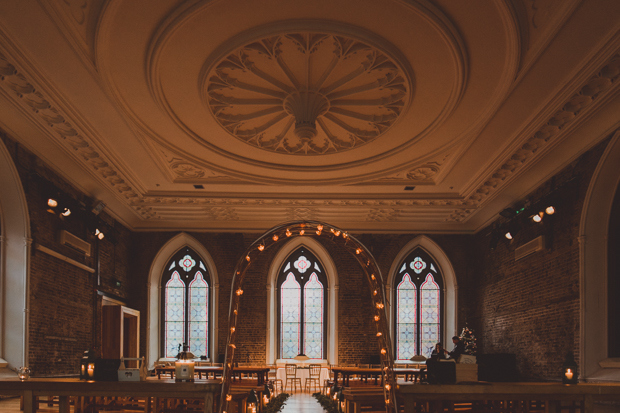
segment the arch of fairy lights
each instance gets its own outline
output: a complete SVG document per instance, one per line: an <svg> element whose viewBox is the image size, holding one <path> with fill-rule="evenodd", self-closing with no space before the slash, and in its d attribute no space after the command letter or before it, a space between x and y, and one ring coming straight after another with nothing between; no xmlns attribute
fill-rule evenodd
<svg viewBox="0 0 620 413"><path fill-rule="evenodd" d="M346 232L334 226L314 221L294 221L279 225L269 230L257 239L240 259L236 266L233 278L229 314L228 337L223 372L219 413L226 413L232 397L230 393L233 362L234 364L237 322L239 318L239 304L243 294L242 285L247 270L262 252L290 238L303 236L322 237L328 238L337 244L342 246L356 258L367 277L372 299L372 307L371 316L375 322L376 330L376 336L381 356L382 380L387 413L396 412L396 380L393 368L394 364L386 314L384 285L380 270L374 258L364 245Z"/></svg>

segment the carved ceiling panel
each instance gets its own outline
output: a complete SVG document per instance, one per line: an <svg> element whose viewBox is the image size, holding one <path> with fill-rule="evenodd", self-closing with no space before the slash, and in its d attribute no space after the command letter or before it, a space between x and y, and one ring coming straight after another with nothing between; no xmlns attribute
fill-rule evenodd
<svg viewBox="0 0 620 413"><path fill-rule="evenodd" d="M296 155L311 155L340 152L358 147L376 139L389 129L398 118L410 99L412 87L407 75L395 60L382 51L366 43L340 35L324 33L289 33L253 41L231 53L213 69L207 85L208 103L213 115L224 129L243 142L261 149Z"/></svg>

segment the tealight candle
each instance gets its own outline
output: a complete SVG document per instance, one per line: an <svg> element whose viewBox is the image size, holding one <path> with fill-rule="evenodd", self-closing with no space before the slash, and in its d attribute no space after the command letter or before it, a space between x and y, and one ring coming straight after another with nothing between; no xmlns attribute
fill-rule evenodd
<svg viewBox="0 0 620 413"><path fill-rule="evenodd" d="M570 370L572 369L568 369L565 374L565 375L568 380L572 380L573 376L574 373Z"/></svg>

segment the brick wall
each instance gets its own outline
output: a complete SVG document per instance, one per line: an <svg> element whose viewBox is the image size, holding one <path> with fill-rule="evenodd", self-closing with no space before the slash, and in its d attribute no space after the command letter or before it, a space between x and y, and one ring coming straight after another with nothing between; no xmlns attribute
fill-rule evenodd
<svg viewBox="0 0 620 413"><path fill-rule="evenodd" d="M469 298L470 311L469 322L476 335L481 353L516 353L519 373L525 379L538 379L559 380L561 366L568 352L573 352L578 361L579 339L579 247L578 242L579 226L584 198L593 172L606 145L605 141L582 156L525 198L532 204L553 192L557 212L552 216L545 216L542 223L536 224L529 220L529 216L520 216L513 221L521 225L521 230L510 243L502 237L494 250L491 247L493 225L475 235L468 273L470 282L461 284ZM545 249L515 261L515 248L539 236L544 235L547 245ZM507 224L503 218L493 224Z"/></svg>

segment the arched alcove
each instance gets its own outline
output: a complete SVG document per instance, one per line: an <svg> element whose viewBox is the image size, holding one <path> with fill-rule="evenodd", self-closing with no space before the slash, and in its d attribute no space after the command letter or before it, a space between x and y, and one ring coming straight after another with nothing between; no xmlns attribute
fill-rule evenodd
<svg viewBox="0 0 620 413"><path fill-rule="evenodd" d="M584 202L581 219L579 236L580 254L580 296L581 300L580 323L580 365L581 377L585 379L620 381L620 363L615 359L608 359L608 319L607 315L608 239L609 220L616 190L620 182L620 132L616 132L610 141L597 166L590 183Z"/></svg>
<svg viewBox="0 0 620 413"><path fill-rule="evenodd" d="M2 234L1 238L0 289L0 357L6 360L11 368L28 365L29 283L29 271L30 249L31 244L29 216L25 195L19 176L12 159L5 145L0 140L0 221Z"/></svg>
<svg viewBox="0 0 620 413"><path fill-rule="evenodd" d="M267 350L266 359L268 364L273 364L277 357L277 325L276 290L275 286L280 266L294 251L303 246L313 252L322 265L326 272L328 281L328 306L327 329L328 333L327 346L327 361L331 364L338 364L338 325L337 321L338 307L338 277L336 267L330 255L321 243L310 237L300 237L291 239L282 246L273 259L269 269L267 284L266 283L268 316L267 325Z"/></svg>
<svg viewBox="0 0 620 413"><path fill-rule="evenodd" d="M394 278L398 272L400 263L405 259L408 254L418 248L422 249L435 259L441 270L444 280L444 303L443 310L445 313L444 324L442 332L445 339L449 338L457 334L457 299L458 287L454 269L449 259L443 250L431 239L421 234L408 242L399 252L392 263L387 278L386 291L387 303L386 305L390 331L392 338L394 333L393 310L392 306L394 290L393 291Z"/></svg>
<svg viewBox="0 0 620 413"><path fill-rule="evenodd" d="M147 283L148 294L147 337L147 364L151 368L161 355L160 341L161 328L160 324L161 316L161 278L165 270L165 266L173 255L182 248L187 246L194 250L204 261L213 291L209 310L212 315L211 319L213 320L209 339L211 343L209 357L213 360L217 360L218 348L217 349L218 329L217 322L218 316L219 279L214 261L208 251L198 240L186 233L182 232L169 240L157 253L150 268L148 284Z"/></svg>

